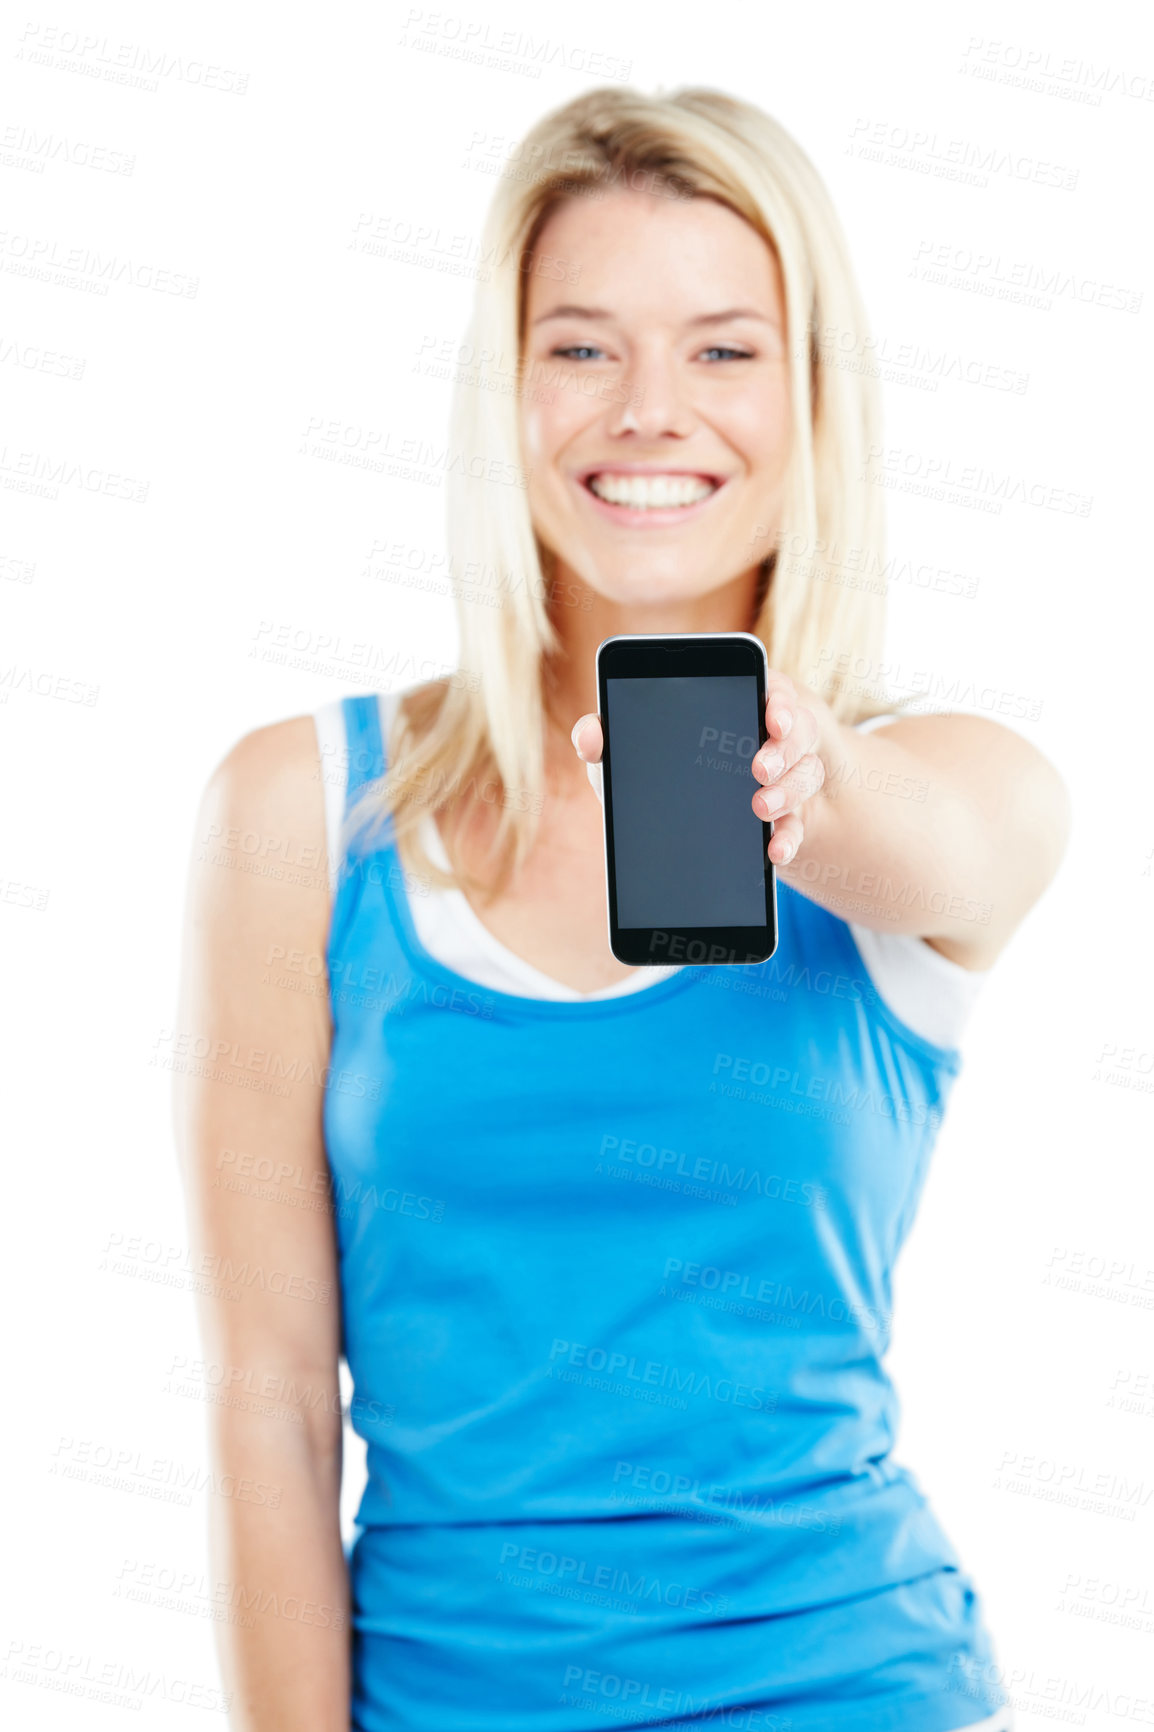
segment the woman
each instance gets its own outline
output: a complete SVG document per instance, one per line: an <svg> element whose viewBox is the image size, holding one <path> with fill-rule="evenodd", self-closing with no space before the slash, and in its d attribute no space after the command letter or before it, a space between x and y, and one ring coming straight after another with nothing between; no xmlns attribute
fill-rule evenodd
<svg viewBox="0 0 1154 1732"><path fill-rule="evenodd" d="M720 1723L808 1732L1004 1728L998 1668L964 1565L891 1449L897 1402L884 1370L892 1264L910 1224L953 1075L966 1002L1059 863L1068 818L1061 781L1029 743L994 722L962 715L899 716L852 686L882 651L879 496L867 470L879 427L868 373L831 366L820 331L866 332L836 220L813 169L780 127L752 107L705 89L652 98L616 88L588 93L538 124L493 203L469 352L480 370L458 388L447 471L462 669L382 700L365 695L247 735L210 780L191 890L183 1030L208 1072L182 1081L182 1133L195 1232L214 1269L260 1270L203 1302L207 1353L226 1379L268 1398L220 1407L213 1432L222 1485L263 1488L217 1500L213 1551L243 1620L221 1632L237 1727L283 1732L414 1727L571 1732L617 1719L667 1728ZM753 808L774 819L781 938L775 958L755 968L627 968L608 951L594 674L596 644L615 633L755 630L769 650L768 742L750 765ZM367 1445L368 1479L347 1571L339 1529L342 1352L353 1375L352 1423Z"/></svg>

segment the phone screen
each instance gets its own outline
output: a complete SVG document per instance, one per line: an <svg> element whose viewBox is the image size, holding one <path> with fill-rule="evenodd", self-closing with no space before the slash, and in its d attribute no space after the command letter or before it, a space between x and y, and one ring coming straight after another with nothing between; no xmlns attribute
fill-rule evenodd
<svg viewBox="0 0 1154 1732"><path fill-rule="evenodd" d="M605 682L612 761L616 918L620 927L762 927L766 921L766 901L763 823L750 804L758 785L750 765L759 747L758 679L754 674L728 675L609 678Z"/></svg>

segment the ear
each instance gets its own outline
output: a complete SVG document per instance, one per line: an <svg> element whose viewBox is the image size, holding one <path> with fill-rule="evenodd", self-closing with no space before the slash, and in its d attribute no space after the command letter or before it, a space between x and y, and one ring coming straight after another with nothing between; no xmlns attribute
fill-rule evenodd
<svg viewBox="0 0 1154 1732"><path fill-rule="evenodd" d="M586 768L589 781L599 801L603 806L603 768L601 762L587 763Z"/></svg>

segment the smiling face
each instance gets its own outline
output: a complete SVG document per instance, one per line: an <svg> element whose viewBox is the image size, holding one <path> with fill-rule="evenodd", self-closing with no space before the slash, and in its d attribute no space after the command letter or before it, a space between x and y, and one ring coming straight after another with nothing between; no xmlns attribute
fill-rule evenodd
<svg viewBox="0 0 1154 1732"><path fill-rule="evenodd" d="M710 198L684 200L618 190L604 198L572 197L553 210L538 239L538 252L564 261L566 282L529 273L525 317L526 392L521 411L530 508L537 535L574 575L611 604L663 608L697 600L753 572L770 548L779 519L791 424L784 299L778 262L772 250L742 217Z"/></svg>

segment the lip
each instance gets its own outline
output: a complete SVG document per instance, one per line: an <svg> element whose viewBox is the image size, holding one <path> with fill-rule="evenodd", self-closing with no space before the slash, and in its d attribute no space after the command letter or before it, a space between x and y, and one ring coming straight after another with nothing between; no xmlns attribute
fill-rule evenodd
<svg viewBox="0 0 1154 1732"><path fill-rule="evenodd" d="M658 528L685 523L696 518L724 491L729 477L714 472L687 466L613 461L584 468L574 476L581 495L598 513L610 521L638 529ZM713 491L692 505L640 510L600 499L587 484L592 476L606 473L628 475L663 475L696 478L712 483Z"/></svg>

